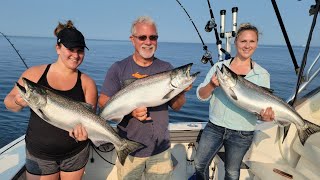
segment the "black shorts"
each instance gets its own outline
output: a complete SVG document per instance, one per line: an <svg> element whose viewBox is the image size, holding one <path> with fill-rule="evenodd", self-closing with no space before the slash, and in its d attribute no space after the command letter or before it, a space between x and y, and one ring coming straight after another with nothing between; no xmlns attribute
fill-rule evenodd
<svg viewBox="0 0 320 180"><path fill-rule="evenodd" d="M68 172L72 172L77 171L81 169L85 166L88 161L89 157L89 151L90 143L88 143L88 145L81 151L77 154L69 158L62 160L54 161L56 160L46 160L38 158L29 153L27 149L26 152L26 169L28 173L35 175L47 175L54 174L60 171Z"/></svg>

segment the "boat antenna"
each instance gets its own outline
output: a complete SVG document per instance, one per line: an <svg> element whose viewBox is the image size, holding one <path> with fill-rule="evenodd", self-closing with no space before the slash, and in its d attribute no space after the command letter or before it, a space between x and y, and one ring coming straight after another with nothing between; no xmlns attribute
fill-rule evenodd
<svg viewBox="0 0 320 180"><path fill-rule="evenodd" d="M315 6L311 6L310 12L309 10L310 15L314 15L313 19L309 33L306 46L305 49L303 57L301 64L301 68L298 75L298 79L297 81L296 88L295 92L294 97L290 102L289 100L289 104L293 105L297 97L297 95L299 91L300 85L302 84L303 78L303 72L306 65L307 60L307 56L308 54L311 41L313 32L316 24L317 20L318 13L320 9L320 1L318 0L317 0Z"/></svg>
<svg viewBox="0 0 320 180"><path fill-rule="evenodd" d="M176 1L184 11L187 15L189 18L189 19L192 23L202 43L203 47L203 49L205 52L201 59L201 61L204 65L205 64L209 61L212 67L214 65L212 60L212 56L210 51L208 49L207 44L206 46L198 30L190 16L186 10L181 3L177 0Z"/></svg>
<svg viewBox="0 0 320 180"><path fill-rule="evenodd" d="M276 15L284 37L287 45L287 47L289 51L292 61L293 62L296 74L298 74L300 70L299 65L298 67L297 61L294 54L291 44L289 39L283 22L278 8L277 4L275 0L271 0Z"/></svg>
<svg viewBox="0 0 320 180"><path fill-rule="evenodd" d="M4 33L0 32L2 36L6 37L5 38L11 45L22 61L27 69L28 69L28 67L24 60L17 49L15 47L13 43L11 43L11 41L9 39Z"/></svg>
<svg viewBox="0 0 320 180"><path fill-rule="evenodd" d="M222 60L222 53L226 54L225 55L225 59L227 59L231 58L231 55L227 51L222 48L222 42L219 38L219 36L217 28L217 24L216 24L212 8L211 7L210 2L211 1L207 0L208 5L211 19L208 21L205 27L205 31L207 32L211 32L213 28L214 30L216 41L216 43L218 51L218 59L221 60Z"/></svg>

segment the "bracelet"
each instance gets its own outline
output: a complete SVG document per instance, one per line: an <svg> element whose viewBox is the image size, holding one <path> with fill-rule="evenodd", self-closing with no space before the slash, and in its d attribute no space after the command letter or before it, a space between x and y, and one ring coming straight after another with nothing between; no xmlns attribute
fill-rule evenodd
<svg viewBox="0 0 320 180"><path fill-rule="evenodd" d="M17 102L16 98L14 98L14 100L15 104L21 107L25 107L23 106Z"/></svg>

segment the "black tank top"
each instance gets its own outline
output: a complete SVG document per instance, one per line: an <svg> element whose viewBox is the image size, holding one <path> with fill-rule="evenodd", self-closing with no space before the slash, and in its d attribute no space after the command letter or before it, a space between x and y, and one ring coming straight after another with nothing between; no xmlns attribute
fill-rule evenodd
<svg viewBox="0 0 320 180"><path fill-rule="evenodd" d="M250 59L250 68L253 69L252 59ZM239 76L245 77L247 75L243 74L239 74ZM232 59L230 61L229 65L231 65L231 63L234 59L234 57L232 57Z"/></svg>
<svg viewBox="0 0 320 180"><path fill-rule="evenodd" d="M26 146L29 152L33 155L39 158L50 160L60 160L68 158L73 156L78 153L85 148L89 141L90 140L77 142L72 138L70 137L68 132L54 126L48 123L43 120L30 108L31 112L30 117L25 139L26 141ZM53 89L49 84L47 80L47 74L51 65L50 63L46 68L43 74L39 80L38 84L45 86L62 95L69 97L74 100L78 101L85 102L85 98L84 93L82 87L81 78L81 73L78 69L78 75L76 85L72 89L64 91ZM68 121L68 119L65 120Z"/></svg>

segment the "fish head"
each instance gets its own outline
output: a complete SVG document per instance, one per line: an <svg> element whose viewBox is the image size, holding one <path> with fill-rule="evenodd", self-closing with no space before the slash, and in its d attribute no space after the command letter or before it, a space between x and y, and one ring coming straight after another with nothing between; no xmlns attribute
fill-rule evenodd
<svg viewBox="0 0 320 180"><path fill-rule="evenodd" d="M24 86L19 85L21 84L16 83L19 92L21 96L28 104L33 110L36 109L40 109L44 106L46 105L47 101L47 93L46 88L33 82L28 79L23 77L22 79L24 84Z"/></svg>
<svg viewBox="0 0 320 180"><path fill-rule="evenodd" d="M171 75L171 87L174 89L183 89L187 88L190 84L192 84L200 72L197 72L193 74L190 74L191 66L192 68L193 63L190 63L183 66L179 67L178 67L172 70Z"/></svg>
<svg viewBox="0 0 320 180"><path fill-rule="evenodd" d="M221 68L220 70L218 66L216 71L217 73L217 78L221 87L230 88L235 87L237 83L238 75L236 74L225 65L223 63Z"/></svg>

